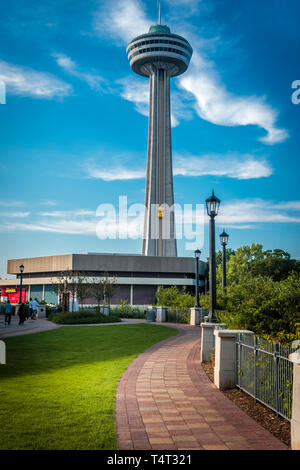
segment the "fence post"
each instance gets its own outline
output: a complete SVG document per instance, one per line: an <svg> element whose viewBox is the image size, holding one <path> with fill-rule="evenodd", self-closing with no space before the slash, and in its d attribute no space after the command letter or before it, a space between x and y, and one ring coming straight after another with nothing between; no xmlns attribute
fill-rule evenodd
<svg viewBox="0 0 300 470"><path fill-rule="evenodd" d="M156 322L166 322L167 320L167 307L163 306L158 306L157 305L156 310L157 313Z"/></svg>
<svg viewBox="0 0 300 470"><path fill-rule="evenodd" d="M277 413L279 410L279 356L280 354L279 345L277 342L275 345L274 357L275 363L275 371L276 389L276 407ZM277 415L278 417L278 412Z"/></svg>
<svg viewBox="0 0 300 470"><path fill-rule="evenodd" d="M237 385L240 385L240 377L238 373L238 371L240 368L241 359L240 355L240 351L241 347L240 342L241 341L240 334L237 334L236 341L236 376L235 380Z"/></svg>
<svg viewBox="0 0 300 470"><path fill-rule="evenodd" d="M6 346L4 342L5 341L0 340L0 364L4 364L5 366L6 362Z"/></svg>
<svg viewBox="0 0 300 470"><path fill-rule="evenodd" d="M256 335L254 338L254 392L255 402L257 398L257 375L258 351L258 339Z"/></svg>
<svg viewBox="0 0 300 470"><path fill-rule="evenodd" d="M215 385L220 389L227 389L234 388L236 384L236 371L237 367L236 354L236 343L238 334L245 333L254 333L246 330L214 330L215 342L215 357L214 380Z"/></svg>
<svg viewBox="0 0 300 470"><path fill-rule="evenodd" d="M218 329L225 328L227 324L207 323L201 323L201 354L200 361L203 362L207 362L211 360L211 354L215 345L215 343L214 330L218 328Z"/></svg>
<svg viewBox="0 0 300 470"><path fill-rule="evenodd" d="M293 399L292 408L291 431L291 444L292 450L300 450L300 352L297 351L289 355L289 359L293 364Z"/></svg>
<svg viewBox="0 0 300 470"><path fill-rule="evenodd" d="M197 326L195 325L200 325L201 321L201 309L197 307L193 307L191 308L190 309L190 325Z"/></svg>

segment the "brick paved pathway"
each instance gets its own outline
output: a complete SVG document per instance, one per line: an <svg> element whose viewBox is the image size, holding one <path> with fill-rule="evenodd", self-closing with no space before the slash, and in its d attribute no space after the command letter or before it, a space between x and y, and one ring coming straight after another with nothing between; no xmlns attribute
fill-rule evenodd
<svg viewBox="0 0 300 470"><path fill-rule="evenodd" d="M202 368L199 355L200 347L200 328L186 325L172 325L180 331L178 335L153 346L136 358L123 375L119 383L116 396L116 417L118 444L120 450L130 449L143 450L197 450L239 450L283 450L288 448L263 428L227 398L210 382Z"/></svg>

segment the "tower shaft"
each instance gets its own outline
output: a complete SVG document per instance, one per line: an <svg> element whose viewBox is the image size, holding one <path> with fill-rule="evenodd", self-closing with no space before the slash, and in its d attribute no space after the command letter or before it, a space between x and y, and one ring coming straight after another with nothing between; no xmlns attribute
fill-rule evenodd
<svg viewBox="0 0 300 470"><path fill-rule="evenodd" d="M177 257L177 245L175 235L175 225L172 164L171 131L170 86L170 78L180 75L187 70L193 51L187 40L181 36L172 33L167 25L161 25L159 17L159 24L150 27L149 33L141 35L133 39L126 49L131 68L136 73L144 77L150 77L150 95L147 166L144 227L142 254L150 256Z"/></svg>
<svg viewBox="0 0 300 470"><path fill-rule="evenodd" d="M148 66L150 81L150 99L148 141L148 148L145 205L144 234L142 254L150 256L177 256L177 245L175 235L175 221L173 207L174 203L172 162L171 131L170 86L170 67L161 63L156 66Z"/></svg>

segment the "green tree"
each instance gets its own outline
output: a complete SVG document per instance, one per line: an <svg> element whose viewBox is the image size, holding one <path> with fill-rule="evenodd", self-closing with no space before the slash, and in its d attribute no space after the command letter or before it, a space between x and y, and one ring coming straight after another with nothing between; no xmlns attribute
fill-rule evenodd
<svg viewBox="0 0 300 470"><path fill-rule="evenodd" d="M222 265L222 250L221 250L216 253L216 266ZM231 255L235 255L235 251L229 248L227 248L226 251L226 261L228 262L229 260ZM208 257L208 261L209 263L209 259Z"/></svg>
<svg viewBox="0 0 300 470"><path fill-rule="evenodd" d="M250 274L243 276L243 282L230 284L223 294L220 288L218 292L219 298L219 310L218 317L220 321L224 321L229 328L238 328L251 330L258 334L264 334L271 335L275 337L281 332L288 334L296 335L300 318L300 276L296 273L291 273L289 277L281 281L274 281L273 279L259 275L254 277Z"/></svg>
<svg viewBox="0 0 300 470"><path fill-rule="evenodd" d="M105 285L103 279L99 277L96 277L91 280L90 288L90 292L91 296L95 298L97 301L98 312L100 312L100 305L104 298Z"/></svg>
<svg viewBox="0 0 300 470"><path fill-rule="evenodd" d="M175 306L177 302L177 298L179 295L179 290L176 286L172 286L168 288L164 288L163 286L159 286L156 295L157 302L156 302L158 306L166 306L173 307Z"/></svg>
<svg viewBox="0 0 300 470"><path fill-rule="evenodd" d="M291 258L290 254L280 249L268 250L263 251L263 245L259 244L253 244L250 246L244 246L237 249L234 253L230 253L229 257L227 257L227 284L237 283L242 282L245 275L249 274L253 276L262 276L269 277L276 281L279 281L287 278L292 271L300 273L300 261ZM217 283L222 283L222 263L217 264Z"/></svg>
<svg viewBox="0 0 300 470"><path fill-rule="evenodd" d="M102 282L103 282L103 287L104 301L109 305L110 305L111 299L116 290L118 289L116 277L111 276L106 271L105 277Z"/></svg>
<svg viewBox="0 0 300 470"><path fill-rule="evenodd" d="M78 274L76 277L76 293L80 306L81 304L81 309L83 309L83 306L84 300L88 298L90 294L91 288L88 282L88 280L86 276Z"/></svg>
<svg viewBox="0 0 300 470"><path fill-rule="evenodd" d="M280 281L287 278L292 271L300 273L300 261L293 259L291 259L290 254L279 249L272 250L267 250L264 254L264 258L259 260L253 260L250 264L250 271L253 276L261 275L266 276L271 278L275 281Z"/></svg>
<svg viewBox="0 0 300 470"><path fill-rule="evenodd" d="M69 294L70 288L70 273L66 271L62 271L57 277L57 278L53 280L51 278L51 287L53 292L58 295L59 303L63 312L65 311L67 306L66 304L66 300Z"/></svg>
<svg viewBox="0 0 300 470"><path fill-rule="evenodd" d="M290 339L299 335L300 313L300 262L291 258L290 254L280 249L264 250L262 244L253 244L249 246L244 246L237 249L234 253L230 253L227 263L227 287L225 292L222 291L222 267L220 263L217 267L217 315L219 320L227 324L228 328L249 329L259 334L263 334ZM200 302L203 307L209 307L209 296L201 295Z"/></svg>
<svg viewBox="0 0 300 470"><path fill-rule="evenodd" d="M157 305L162 306L167 306L172 308L181 310L185 310L194 306L195 304L195 297L187 292L185 287L180 291L177 286L172 286L168 288L164 288L163 286L159 286L157 293L156 292Z"/></svg>

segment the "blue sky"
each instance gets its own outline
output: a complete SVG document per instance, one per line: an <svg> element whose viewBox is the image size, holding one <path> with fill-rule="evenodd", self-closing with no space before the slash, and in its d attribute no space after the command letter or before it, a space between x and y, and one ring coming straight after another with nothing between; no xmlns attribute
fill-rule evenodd
<svg viewBox="0 0 300 470"><path fill-rule="evenodd" d="M100 240L96 235L96 208L103 203L118 205L119 196L127 196L129 204L143 204L147 147L147 115L148 81L131 72L125 50L129 41L157 22L156 0L98 0L11 0L0 4L0 80L6 84L6 104L0 106L1 159L0 230L0 275L5 276L7 258L86 252L110 252L141 253L141 240ZM224 227L230 235L230 247L234 248L254 242L263 244L265 248L282 248L300 259L299 236L300 209L299 182L300 105L292 104L292 82L300 79L299 61L300 43L299 21L300 3L296 0L164 0L162 4L162 22L169 25L172 32L185 36L195 50L189 69L185 74L172 80L172 118L175 203L183 204L203 204L213 188L222 201L217 222L217 235ZM186 249L185 240L178 240L179 256L192 256L193 252ZM208 252L208 235L206 222L202 251L205 259Z"/></svg>

